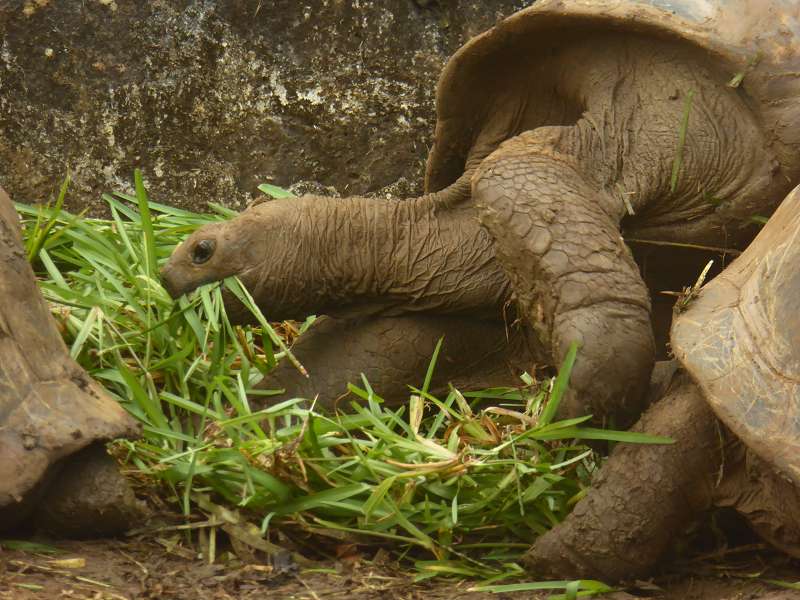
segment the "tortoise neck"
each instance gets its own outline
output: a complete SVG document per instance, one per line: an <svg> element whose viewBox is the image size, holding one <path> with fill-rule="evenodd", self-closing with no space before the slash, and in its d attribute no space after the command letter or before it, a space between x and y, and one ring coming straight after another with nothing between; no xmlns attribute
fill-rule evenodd
<svg viewBox="0 0 800 600"><path fill-rule="evenodd" d="M469 201L469 176L464 176L443 191L405 200L371 199L367 198L315 199L309 207L315 206L313 220L309 215L306 230L320 233L313 243L317 246L320 267L315 288L319 294L320 312L334 316L351 316L367 314L391 315L419 311L497 315L510 294L510 285L494 258L493 244L487 232L481 227ZM319 227L320 217L326 225L323 229ZM321 201L325 215L319 215Z"/></svg>

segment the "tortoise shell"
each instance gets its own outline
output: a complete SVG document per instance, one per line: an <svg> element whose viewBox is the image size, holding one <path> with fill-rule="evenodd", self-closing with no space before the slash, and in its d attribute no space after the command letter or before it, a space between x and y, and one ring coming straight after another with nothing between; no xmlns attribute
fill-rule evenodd
<svg viewBox="0 0 800 600"><path fill-rule="evenodd" d="M800 186L791 192L745 252L689 302L687 310L676 317L672 326L671 341L674 353L701 389L716 415L755 452L800 486Z"/></svg>
<svg viewBox="0 0 800 600"><path fill-rule="evenodd" d="M730 86L738 89L764 127L779 168L789 181L797 181L800 174L800 104L795 100L800 94L800 6L796 0L539 0L532 6L514 14L486 32L470 40L451 57L440 78L437 90L437 122L433 147L427 162L425 187L428 192L439 191L452 183L463 173L475 141L482 130L490 124L496 106L503 94L526 93L528 103L546 104L548 95L556 94L553 87L530 87L514 85L522 80L538 80L546 73L550 59L573 40L602 32L631 33L692 44L700 49L730 74ZM575 105L573 114L553 114L543 109L532 122L516 122L516 129L505 131L496 144L525 130L546 125L570 125L578 119L583 108Z"/></svg>
<svg viewBox="0 0 800 600"><path fill-rule="evenodd" d="M52 465L98 440L138 436L139 425L71 357L36 283L35 277L24 251L15 208L7 195L0 187L0 458L0 529L15 525L31 506L31 496Z"/></svg>

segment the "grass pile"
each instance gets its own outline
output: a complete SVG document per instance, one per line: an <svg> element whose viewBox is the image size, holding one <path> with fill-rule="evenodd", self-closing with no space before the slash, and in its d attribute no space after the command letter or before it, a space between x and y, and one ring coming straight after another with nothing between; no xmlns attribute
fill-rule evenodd
<svg viewBox="0 0 800 600"><path fill-rule="evenodd" d="M588 418L554 421L576 351L574 347L557 377L536 383L529 377L517 388L464 393L452 388L445 397L433 397L428 387L436 360L435 353L426 379L410 390L407 405L389 409L366 379L349 385L353 401L347 414L326 415L314 410L313 399L293 399L270 406L251 389L281 359L295 360L286 344L311 323L271 325L235 278L204 287L174 303L159 283L157 270L179 241L200 225L233 216L231 210L212 204L210 214L197 214L149 201L139 173L135 173L136 195L106 194L111 219L78 217L62 210L66 181L57 202L48 207L16 206L22 216L28 254L41 279L40 285L75 359L145 426L143 439L116 442L116 454L178 506L201 539L208 559L217 556L217 531L225 531L236 554L280 552L274 542L302 553L310 546L333 553L350 544L366 554L377 546L415 562L419 578L443 575L480 578L487 583L525 575L517 562L534 537L558 523L584 494L598 458L580 440L595 439L642 442L659 441L639 434L597 430L584 425ZM227 288L250 308L260 326L243 328L229 323L221 297ZM516 584L514 589L566 589L569 596L608 589L596 582Z"/></svg>

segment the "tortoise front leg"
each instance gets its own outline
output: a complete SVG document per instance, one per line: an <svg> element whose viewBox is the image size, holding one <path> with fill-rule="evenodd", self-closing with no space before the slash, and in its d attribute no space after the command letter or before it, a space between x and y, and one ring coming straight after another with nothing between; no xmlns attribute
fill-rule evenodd
<svg viewBox="0 0 800 600"><path fill-rule="evenodd" d="M549 127L527 132L505 142L482 163L473 181L473 194L482 222L495 239L497 257L512 281L522 313L536 330L545 348L550 348L552 364L560 364L573 341L579 343L580 348L561 415L573 417L592 413L599 422L616 415L616 426L631 424L641 412L642 400L654 359L654 344L651 326L649 294L635 262L620 236L619 221L625 211L621 201L608 194L593 176L581 168L575 154L580 151L577 128Z"/></svg>
<svg viewBox="0 0 800 600"><path fill-rule="evenodd" d="M432 391L436 393L446 390L449 383L471 389L503 385L514 386L520 384L517 375L534 363L524 332L518 329L507 332L503 322L418 314L395 317L377 317L361 319L335 319L322 316L295 344L292 350L311 376L306 379L289 361L283 361L257 385L259 389L283 389L284 393L267 399L271 403L294 397L313 399L318 396L318 406L333 410L338 399L346 395L348 382L362 386L362 372L373 390L390 404L396 405L408 400L410 384L418 387L422 385L438 340L445 337L434 373Z"/></svg>

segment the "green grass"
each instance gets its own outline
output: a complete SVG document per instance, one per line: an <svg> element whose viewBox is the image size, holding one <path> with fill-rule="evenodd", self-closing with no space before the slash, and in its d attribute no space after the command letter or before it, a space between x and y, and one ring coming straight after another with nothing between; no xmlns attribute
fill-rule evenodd
<svg viewBox="0 0 800 600"><path fill-rule="evenodd" d="M670 192L675 193L677 189L679 176L682 165L684 148L694 94L694 90L689 90L684 103L684 109L679 130L678 144L672 168L670 186Z"/></svg>
<svg viewBox="0 0 800 600"><path fill-rule="evenodd" d="M650 442L666 440L585 427L588 418L554 421L577 349L573 348L557 378L536 384L528 378L518 389L497 389L435 397L427 391L436 355L425 380L409 390L409 403L399 408L388 408L366 379L349 385L353 401L347 414L327 415L315 411L307 399L293 399L262 409L253 404L252 387L281 359L294 360L282 335L293 327L271 325L236 279L204 287L174 303L159 283L157 270L179 241L200 225L233 216L230 210L212 204L210 214L198 214L149 201L138 172L135 179L136 196L106 195L111 219L77 217L61 210L66 187L53 207L16 206L23 217L27 250L41 278L41 287L75 359L144 425L143 438L115 442L115 453L143 480L185 514L210 561L218 555L217 534L224 531L236 552L278 552L273 542L292 549L314 548L331 556L342 540L357 543L365 554L380 546L415 564L419 579L440 576L477 577L488 584L525 574L517 561L534 538L562 520L584 493L599 459L580 439ZM255 313L259 327L238 327L229 323L222 300L223 287L235 293ZM597 582L524 584L564 590L569 598L605 589ZM314 318L296 327L302 331Z"/></svg>

